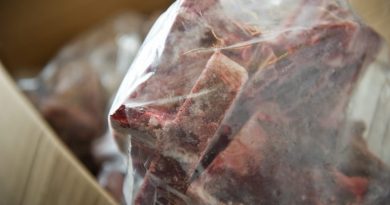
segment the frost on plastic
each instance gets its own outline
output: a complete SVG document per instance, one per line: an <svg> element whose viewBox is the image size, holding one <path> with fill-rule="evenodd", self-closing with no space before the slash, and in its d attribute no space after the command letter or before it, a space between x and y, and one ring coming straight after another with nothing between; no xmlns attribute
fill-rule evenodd
<svg viewBox="0 0 390 205"><path fill-rule="evenodd" d="M350 9L346 1L304 0L267 0L263 1L247 0L184 0L175 2L156 22L122 84L110 112L110 121L112 133L122 150L129 153L129 170L125 191L128 204L383 204L390 199L390 156L387 150L390 146L388 96L389 85L388 54L383 40L360 20Z"/></svg>

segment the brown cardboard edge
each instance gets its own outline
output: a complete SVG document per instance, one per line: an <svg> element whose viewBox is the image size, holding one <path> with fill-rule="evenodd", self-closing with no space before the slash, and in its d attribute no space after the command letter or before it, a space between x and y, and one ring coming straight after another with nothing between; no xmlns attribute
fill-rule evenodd
<svg viewBox="0 0 390 205"><path fill-rule="evenodd" d="M67 148L59 139L51 128L45 122L42 118L38 112L28 100L21 92L16 85L10 76L6 71L2 63L0 61L0 81L6 81L1 83L7 86L6 87L2 87L3 91L1 92L9 92L11 97L22 105L19 109L23 109L28 120L36 125L41 132L41 137L47 138L53 147L59 152L59 156L60 160L65 160L70 162L71 168L80 174L85 181L89 188L94 190L99 197L101 203L103 199L103 204L110 204L114 205L117 204L109 194L98 184L96 180L73 155ZM3 165L8 164L5 161Z"/></svg>

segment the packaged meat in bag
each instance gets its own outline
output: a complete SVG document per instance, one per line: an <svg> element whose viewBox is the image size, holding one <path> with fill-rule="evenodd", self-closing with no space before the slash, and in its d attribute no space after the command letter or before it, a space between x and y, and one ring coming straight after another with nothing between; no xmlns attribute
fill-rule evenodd
<svg viewBox="0 0 390 205"><path fill-rule="evenodd" d="M143 16L132 12L127 12L107 20L100 25L82 34L64 47L59 52L44 68L41 74L33 79L21 79L19 83L45 118L64 142L71 150L94 175L98 175L103 160L93 154L94 141L102 137L107 132L107 125L106 116L111 97L118 88L123 76L139 48L142 37L141 33L142 29Z"/></svg>
<svg viewBox="0 0 390 205"><path fill-rule="evenodd" d="M346 0L261 0L182 0L175 3L156 21L122 83L110 111L111 134L122 151L128 154L128 172L124 190L128 204L211 204L215 205L232 204L386 204L390 199L390 165L389 106L389 83L388 54L385 42L352 11Z"/></svg>

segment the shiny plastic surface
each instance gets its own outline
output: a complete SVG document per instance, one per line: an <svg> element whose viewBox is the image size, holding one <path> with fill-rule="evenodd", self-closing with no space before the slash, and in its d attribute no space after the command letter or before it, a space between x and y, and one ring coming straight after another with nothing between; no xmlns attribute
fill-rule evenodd
<svg viewBox="0 0 390 205"><path fill-rule="evenodd" d="M344 0L202 0L182 0L174 3L156 22L122 83L110 112L111 133L124 153L128 153L128 174L124 189L128 204L235 204L384 204L389 203L390 191L389 153L390 139L386 117L377 114L382 111L389 114L387 96L389 85L388 54L383 39L359 19ZM386 118L385 126L378 117Z"/></svg>

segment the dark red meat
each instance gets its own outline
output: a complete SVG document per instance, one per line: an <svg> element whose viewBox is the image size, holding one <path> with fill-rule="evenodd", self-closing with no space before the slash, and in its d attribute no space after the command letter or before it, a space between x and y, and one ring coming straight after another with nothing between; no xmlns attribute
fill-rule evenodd
<svg viewBox="0 0 390 205"><path fill-rule="evenodd" d="M136 191L135 204L302 204L381 204L390 198L390 178L389 168L368 149L362 135L364 128L359 122L349 122L345 112L353 91L370 62L375 58L382 41L373 31L359 22L351 13L336 2L316 0L306 1L295 9L295 13L278 20L279 24L272 35L262 32L261 27L266 25L259 14L259 25L248 25L248 18L235 18L245 16L252 8L246 8L249 4L229 13L225 10L230 1L203 1L200 5L188 0L182 3L166 41L164 49L157 63L153 63L145 72L155 72L149 79L142 83L110 117L112 123L120 141L129 134L132 147L131 155L135 169L143 178L141 188ZM257 18L258 13L251 13L249 19Z"/></svg>

